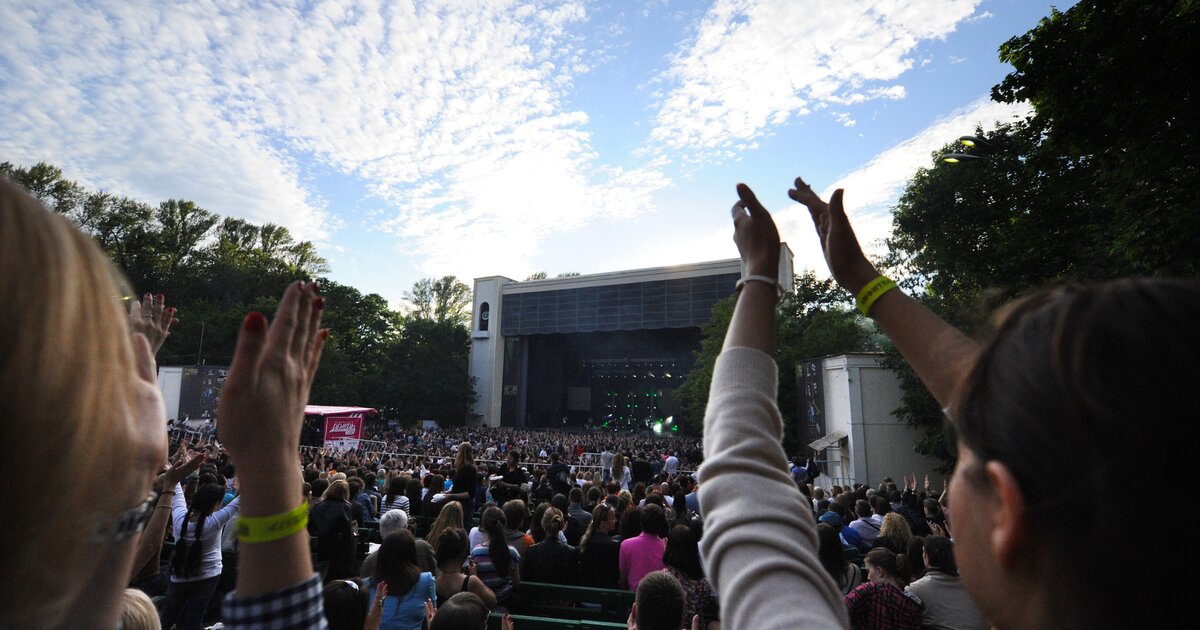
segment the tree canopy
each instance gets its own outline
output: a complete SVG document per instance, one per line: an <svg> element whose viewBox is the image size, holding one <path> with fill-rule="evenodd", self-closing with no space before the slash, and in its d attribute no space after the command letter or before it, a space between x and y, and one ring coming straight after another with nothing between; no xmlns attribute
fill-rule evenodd
<svg viewBox="0 0 1200 630"><path fill-rule="evenodd" d="M391 309L384 298L320 277L331 270L312 242L295 240L286 227L271 224L257 225L238 218L220 216L189 201L173 199L155 205L101 191L91 191L65 178L59 168L43 163L27 167L0 163L0 174L23 186L52 210L67 217L95 239L127 277L133 290L167 294L169 304L178 307L179 323L159 354L161 365L229 364L242 317L251 309L271 314L288 283L298 279L317 278L327 305L322 324L331 330L311 397L315 403L364 405L382 409L386 418L409 421L431 418L445 424L462 423L475 396L466 372L470 340L465 325L471 289L452 276L418 281L409 294L422 296L422 304L405 315Z"/></svg>
<svg viewBox="0 0 1200 630"><path fill-rule="evenodd" d="M991 93L997 102L1029 101L1035 110L1029 118L988 131L974 130L987 142L975 148L982 159L948 165L939 157L963 148L950 143L934 154L932 166L920 169L908 183L894 211L887 264L925 304L951 322L970 331L981 328L983 314L1002 302L1045 285L1103 280L1124 276L1195 276L1200 268L1200 215L1193 200L1198 187L1200 120L1196 116L1198 77L1196 66L1168 61L1190 57L1200 34L1200 2L1083 1L1063 13L1055 10L1034 29L1001 45L999 58L1015 68ZM951 461L954 449L941 412L911 373L905 372L905 402L898 415L925 429L917 450Z"/></svg>

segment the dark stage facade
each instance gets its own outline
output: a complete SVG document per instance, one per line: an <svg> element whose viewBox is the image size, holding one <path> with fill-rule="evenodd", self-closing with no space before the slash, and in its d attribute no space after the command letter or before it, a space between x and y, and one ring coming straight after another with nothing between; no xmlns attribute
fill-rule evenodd
<svg viewBox="0 0 1200 630"><path fill-rule="evenodd" d="M704 263L521 282L498 276L475 279L470 370L479 396L470 422L497 426L632 431L660 430L698 432L702 418L682 418L674 391L690 370L701 339L700 327L709 321L715 302L732 294L742 271L737 258ZM785 245L780 277L791 278L791 256Z"/></svg>

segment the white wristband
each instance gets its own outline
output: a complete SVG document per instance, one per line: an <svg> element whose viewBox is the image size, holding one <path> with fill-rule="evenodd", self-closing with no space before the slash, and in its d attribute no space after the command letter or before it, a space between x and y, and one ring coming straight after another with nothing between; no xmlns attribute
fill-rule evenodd
<svg viewBox="0 0 1200 630"><path fill-rule="evenodd" d="M775 289L777 299L781 298L783 294L783 287L775 278L759 275L747 275L739 280L735 285L735 291L741 291L747 282L759 282L767 284L771 286Z"/></svg>

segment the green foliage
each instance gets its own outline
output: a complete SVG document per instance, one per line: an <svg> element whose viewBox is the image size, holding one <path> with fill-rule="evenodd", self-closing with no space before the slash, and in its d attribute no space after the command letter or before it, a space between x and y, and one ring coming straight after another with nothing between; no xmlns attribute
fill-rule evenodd
<svg viewBox="0 0 1200 630"><path fill-rule="evenodd" d="M445 276L441 278L425 278L415 282L412 289L404 294L404 298L410 305L408 313L409 317L416 319L455 323L465 325L470 321L471 288L453 276Z"/></svg>
<svg viewBox="0 0 1200 630"><path fill-rule="evenodd" d="M170 199L154 206L108 193L90 191L64 178L60 169L42 162L27 168L0 162L0 174L25 187L51 209L67 217L94 238L124 272L135 290L166 293L169 304L178 307L179 323L157 357L161 365L230 363L243 316L251 310L272 314L285 287L295 279L316 278L330 269L311 242L295 240L286 228L272 224L256 225L240 219L220 216L185 200ZM379 294L367 294L327 279L319 279L326 305L322 324L331 330L310 399L317 404L359 404L396 412L398 419L430 418L452 423L462 422L475 397L467 374L469 335L465 325L471 289L452 276L419 282L413 291L428 290L423 307L431 322L416 316L406 322Z"/></svg>
<svg viewBox="0 0 1200 630"><path fill-rule="evenodd" d="M871 330L856 311L849 308L849 297L830 279L820 280L809 269L793 278L794 292L785 294L778 307L776 347L776 356L780 377L779 403L785 426L784 446L791 452L798 452L800 447L795 429L798 410L798 395L795 375L797 363L807 359L849 352L876 351L879 347ZM720 352L736 303L736 296L731 296L718 302L714 307L712 317L702 329L701 348L696 354L693 368L676 391L686 416L693 423L698 423L704 416L715 361Z"/></svg>
<svg viewBox="0 0 1200 630"><path fill-rule="evenodd" d="M1170 62L1191 57L1200 32L1200 2L1083 1L1064 12L1054 11L1034 29L1003 44L999 57L1016 69L992 90L995 101L1029 101L1036 111L1029 119L999 127L985 136L994 149L981 152L987 159L950 165L940 162L940 153L962 149L950 144L934 156L934 166L917 171L897 205L887 264L925 304L948 321L970 332L980 329L982 314L1006 300L1046 285L1109 279L1128 275L1195 276L1200 270L1200 214L1195 209L1195 195L1200 186L1200 119L1196 115L1200 67ZM954 449L937 405L905 367L905 402L896 414L923 431L917 450L951 463Z"/></svg>
<svg viewBox="0 0 1200 630"><path fill-rule="evenodd" d="M391 381L387 396L382 405L389 416L407 423L430 419L438 421L442 426L463 424L476 398L472 379L468 372L470 341L469 332L465 326L455 322L426 319L408 320L402 331L400 341L390 347L385 373Z"/></svg>

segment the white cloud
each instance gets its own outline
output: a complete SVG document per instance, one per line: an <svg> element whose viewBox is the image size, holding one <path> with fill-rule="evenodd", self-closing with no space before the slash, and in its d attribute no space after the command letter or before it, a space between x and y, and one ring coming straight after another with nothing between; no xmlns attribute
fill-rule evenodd
<svg viewBox="0 0 1200 630"><path fill-rule="evenodd" d="M822 197L827 200L836 189L843 188L846 208L860 241L869 255L884 254L883 242L891 233L891 210L901 194L905 185L919 167L931 166L931 153L962 135L973 133L978 125L986 129L994 128L997 122L1009 122L1026 116L1032 111L1026 103L1011 104L997 103L984 97L934 122L913 136L880 153L868 162L823 188ZM814 268L825 274L825 266L809 215L803 207L793 204L779 209L775 214L782 238L790 242L796 255L796 268ZM812 182L819 189L822 182Z"/></svg>
<svg viewBox="0 0 1200 630"><path fill-rule="evenodd" d="M287 225L303 238L322 237L335 227L309 181L317 168L355 176L392 205L387 216L376 218L371 226L399 234L425 273L483 273L506 259L521 260L536 252L543 238L605 216L634 214L649 206L649 192L670 184L651 163L624 170L599 165L585 127L588 115L565 106L564 94L588 65L576 28L587 18L580 0L518 0L399 2L376 0L319 0L310 4L113 2L81 8L70 2L28 2L24 8L0 7L0 110L14 113L0 118L0 157L16 161L50 160L84 181L151 200L183 195L219 212Z"/></svg>
<svg viewBox="0 0 1200 630"><path fill-rule="evenodd" d="M672 85L660 104L651 138L668 148L694 150L709 156L724 156L733 147L768 133L770 128L829 104L853 104L875 99L898 99L906 94L902 85L889 84L914 65L913 55L920 41L943 38L973 13L980 0L916 0L900 3L890 0L859 2L829 2L822 0L718 0L701 21L693 38L675 55L663 79Z"/></svg>

